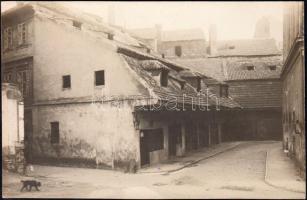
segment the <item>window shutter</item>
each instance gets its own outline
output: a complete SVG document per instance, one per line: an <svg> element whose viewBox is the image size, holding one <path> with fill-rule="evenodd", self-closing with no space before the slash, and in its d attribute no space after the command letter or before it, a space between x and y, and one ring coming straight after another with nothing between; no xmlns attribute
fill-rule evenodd
<svg viewBox="0 0 307 200"><path fill-rule="evenodd" d="M18 31L17 29L18 33L18 45L22 45L23 41L22 40L22 32L23 24L18 24Z"/></svg>

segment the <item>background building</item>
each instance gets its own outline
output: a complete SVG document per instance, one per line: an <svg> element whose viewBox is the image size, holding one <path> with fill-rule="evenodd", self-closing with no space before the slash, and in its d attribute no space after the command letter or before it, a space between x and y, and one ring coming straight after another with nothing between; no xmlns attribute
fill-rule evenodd
<svg viewBox="0 0 307 200"><path fill-rule="evenodd" d="M282 82L282 101L283 123L283 134L284 148L289 150L291 155L294 159L300 168L302 173L305 173L305 163L306 159L305 150L305 105L304 107L305 99L305 71L304 48L304 2L292 2L290 3L286 3L284 9L284 30L283 53L284 63L281 76Z"/></svg>

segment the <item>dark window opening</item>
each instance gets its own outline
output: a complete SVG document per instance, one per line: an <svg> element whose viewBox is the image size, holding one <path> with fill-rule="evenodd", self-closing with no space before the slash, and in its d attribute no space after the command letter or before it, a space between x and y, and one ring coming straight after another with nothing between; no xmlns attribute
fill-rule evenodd
<svg viewBox="0 0 307 200"><path fill-rule="evenodd" d="M158 129L154 130L146 130L145 135L146 133L147 141L148 141L147 146L149 152L150 152L163 149L164 147L164 143L163 130L161 129Z"/></svg>
<svg viewBox="0 0 307 200"><path fill-rule="evenodd" d="M151 51L148 47L146 50L147 53L150 53Z"/></svg>
<svg viewBox="0 0 307 200"><path fill-rule="evenodd" d="M160 83L162 87L167 87L168 83L168 72L169 71L165 70L162 69L160 77Z"/></svg>
<svg viewBox="0 0 307 200"><path fill-rule="evenodd" d="M228 95L228 86L226 85L221 85L220 92L220 97L228 97L229 93Z"/></svg>
<svg viewBox="0 0 307 200"><path fill-rule="evenodd" d="M182 82L180 83L181 89L182 90L184 90L185 84L186 83Z"/></svg>
<svg viewBox="0 0 307 200"><path fill-rule="evenodd" d="M73 20L73 26L79 29L81 29L81 27L82 23L77 21Z"/></svg>
<svg viewBox="0 0 307 200"><path fill-rule="evenodd" d="M162 54L162 58L165 58L165 54Z"/></svg>
<svg viewBox="0 0 307 200"><path fill-rule="evenodd" d="M62 78L63 83L62 87L64 88L62 89L67 88L71 88L71 79L70 75L64 75Z"/></svg>
<svg viewBox="0 0 307 200"><path fill-rule="evenodd" d="M197 92L200 92L201 88L201 80L202 79L198 78L197 83Z"/></svg>
<svg viewBox="0 0 307 200"><path fill-rule="evenodd" d="M182 49L181 46L175 46L175 55L179 57L181 57L182 53Z"/></svg>
<svg viewBox="0 0 307 200"><path fill-rule="evenodd" d="M247 66L247 68L246 66L247 70L252 71L250 70L254 70L254 66L250 65L252 66Z"/></svg>
<svg viewBox="0 0 307 200"><path fill-rule="evenodd" d="M105 75L104 70L99 70L101 71L95 71L95 84L96 86L105 85Z"/></svg>
<svg viewBox="0 0 307 200"><path fill-rule="evenodd" d="M268 66L270 70L273 70L271 71L276 70L276 65L270 65L272 66Z"/></svg>
<svg viewBox="0 0 307 200"><path fill-rule="evenodd" d="M52 122L50 123L51 125L51 143L54 144L58 144L59 142L59 122Z"/></svg>
<svg viewBox="0 0 307 200"><path fill-rule="evenodd" d="M111 40L115 39L114 38L114 35L110 33L106 34L108 35L108 39Z"/></svg>

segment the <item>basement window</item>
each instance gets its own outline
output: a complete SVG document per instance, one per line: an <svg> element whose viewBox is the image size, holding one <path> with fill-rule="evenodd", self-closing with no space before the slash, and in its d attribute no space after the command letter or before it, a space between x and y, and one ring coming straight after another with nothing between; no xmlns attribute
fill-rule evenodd
<svg viewBox="0 0 307 200"><path fill-rule="evenodd" d="M63 89L66 89L71 88L71 79L70 75L66 75L62 76L62 85Z"/></svg>
<svg viewBox="0 0 307 200"><path fill-rule="evenodd" d="M272 71L276 70L276 65L272 65L268 66L268 68Z"/></svg>
<svg viewBox="0 0 307 200"><path fill-rule="evenodd" d="M78 21L73 20L73 26L79 29L81 29L82 23Z"/></svg>
<svg viewBox="0 0 307 200"><path fill-rule="evenodd" d="M105 75L104 70L98 70L100 71L95 71L95 86L100 86L105 85Z"/></svg>
<svg viewBox="0 0 307 200"><path fill-rule="evenodd" d="M180 46L175 46L175 55L179 57L183 56L182 55L182 47Z"/></svg>
<svg viewBox="0 0 307 200"><path fill-rule="evenodd" d="M58 144L59 142L59 122L52 122L50 123L51 125L51 143L54 144Z"/></svg>
<svg viewBox="0 0 307 200"><path fill-rule="evenodd" d="M255 69L253 65L249 65L251 66L246 66L246 69L249 71L251 71Z"/></svg>

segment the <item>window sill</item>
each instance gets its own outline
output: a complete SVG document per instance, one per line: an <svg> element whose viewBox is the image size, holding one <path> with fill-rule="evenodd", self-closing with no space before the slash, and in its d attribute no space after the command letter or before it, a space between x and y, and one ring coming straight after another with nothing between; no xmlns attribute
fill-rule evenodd
<svg viewBox="0 0 307 200"><path fill-rule="evenodd" d="M105 87L105 85L98 85L100 86L95 86L95 89L104 89Z"/></svg>
<svg viewBox="0 0 307 200"><path fill-rule="evenodd" d="M62 91L70 91L72 89L70 88L62 88Z"/></svg>

